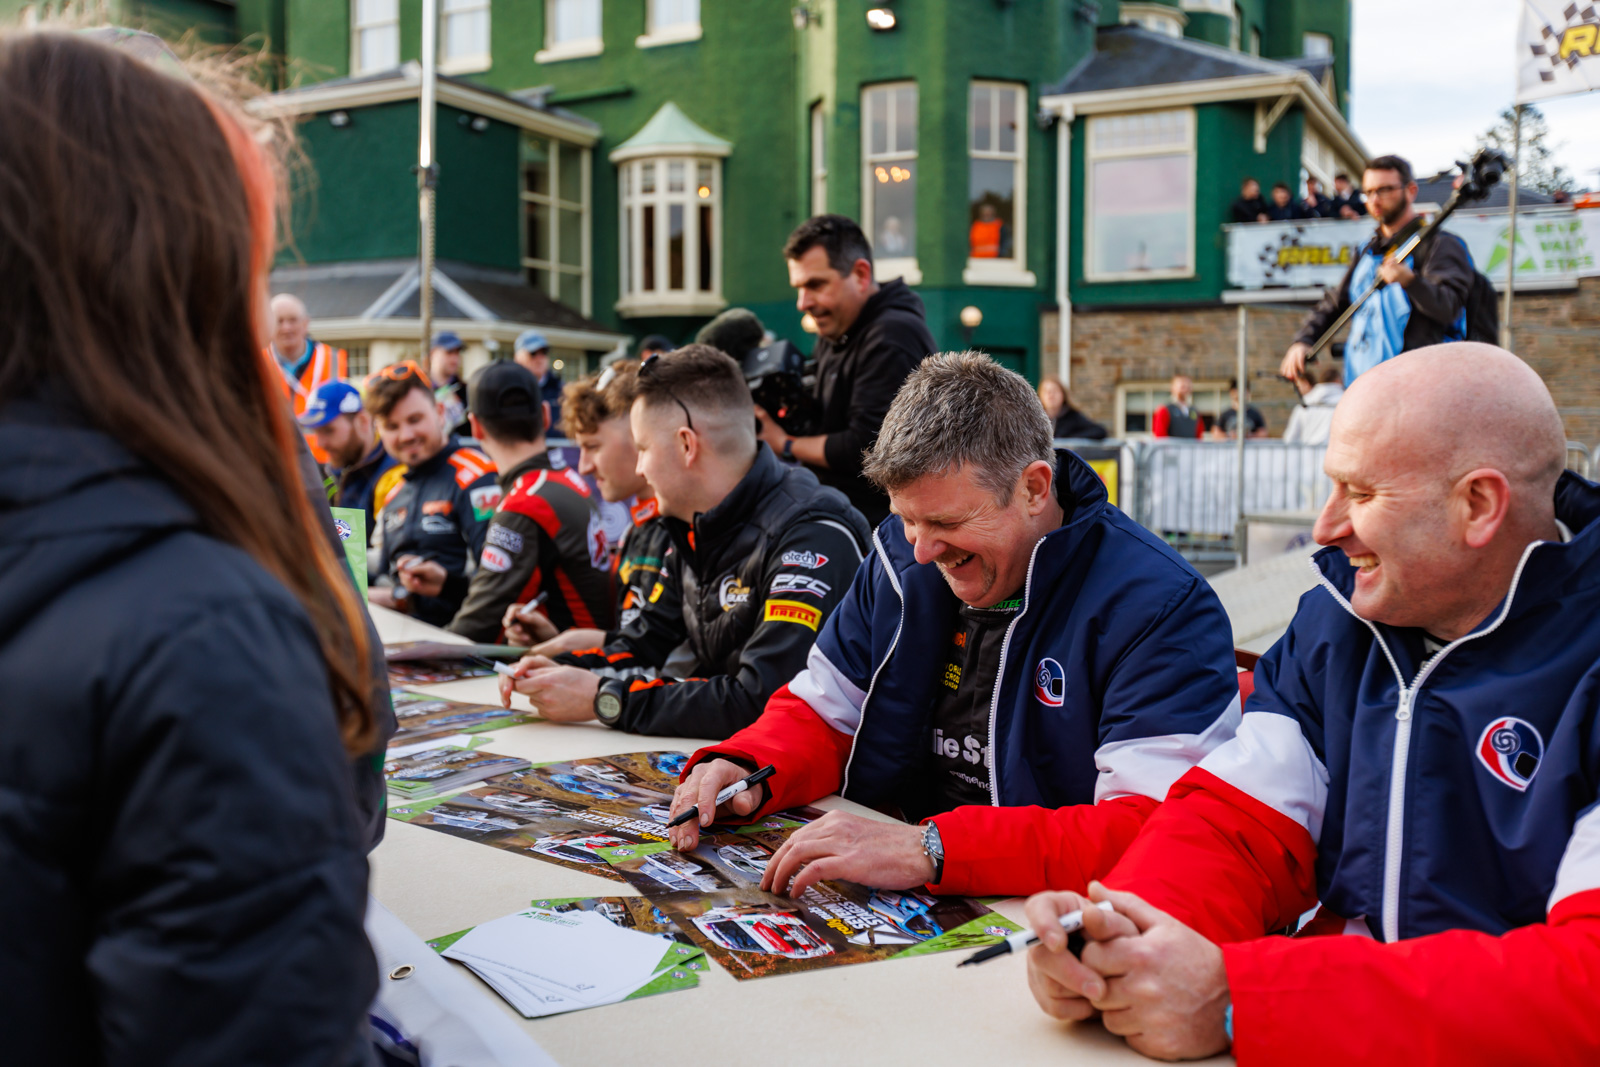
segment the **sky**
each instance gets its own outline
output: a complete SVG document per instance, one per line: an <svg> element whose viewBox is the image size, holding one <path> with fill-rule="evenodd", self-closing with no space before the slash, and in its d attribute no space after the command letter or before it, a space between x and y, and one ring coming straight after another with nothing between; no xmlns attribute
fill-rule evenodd
<svg viewBox="0 0 1600 1067"><path fill-rule="evenodd" d="M1499 113L1513 105L1517 26L1522 7L1521 0L1353 0L1353 31L1350 110L1352 124L1371 155L1397 153L1410 160L1419 176L1433 173L1467 157L1478 135L1495 123ZM1568 168L1580 189L1600 189L1600 139L1593 134L1600 125L1600 91L1540 101L1537 105L1547 119L1556 162Z"/></svg>

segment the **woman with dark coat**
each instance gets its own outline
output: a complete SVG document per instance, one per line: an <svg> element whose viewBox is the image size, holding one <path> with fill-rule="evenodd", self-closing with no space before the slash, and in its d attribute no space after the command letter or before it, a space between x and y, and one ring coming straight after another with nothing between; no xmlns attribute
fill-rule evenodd
<svg viewBox="0 0 1600 1067"><path fill-rule="evenodd" d="M242 112L189 79L77 34L25 30L0 36L0 445L0 916L0 1023L8 1062L79 1064L349 1064L369 1061L363 1022L376 986L375 961L362 930L368 866L352 760L371 752L377 735L363 609L302 488L282 386L264 360L266 276L273 259L279 168Z"/></svg>
<svg viewBox="0 0 1600 1067"><path fill-rule="evenodd" d="M1058 440L1069 439L1103 440L1108 436L1106 428L1090 419L1071 405L1069 395L1060 380L1052 376L1046 376L1040 382L1037 391L1046 412L1053 422L1053 437Z"/></svg>

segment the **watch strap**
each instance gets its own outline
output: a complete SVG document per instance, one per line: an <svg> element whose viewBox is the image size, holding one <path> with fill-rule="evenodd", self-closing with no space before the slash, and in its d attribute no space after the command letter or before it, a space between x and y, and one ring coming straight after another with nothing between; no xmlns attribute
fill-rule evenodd
<svg viewBox="0 0 1600 1067"><path fill-rule="evenodd" d="M924 824L922 840L922 850L933 865L934 874L929 884L936 884L941 883L945 856L941 838L937 825L931 821Z"/></svg>

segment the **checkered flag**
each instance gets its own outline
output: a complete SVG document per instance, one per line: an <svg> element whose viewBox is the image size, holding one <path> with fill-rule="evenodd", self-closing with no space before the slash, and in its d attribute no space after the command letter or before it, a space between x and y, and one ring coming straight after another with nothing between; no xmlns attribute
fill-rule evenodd
<svg viewBox="0 0 1600 1067"><path fill-rule="evenodd" d="M1560 0L1525 0L1519 34L1517 103L1600 89L1600 10L1595 3L1567 2L1561 5Z"/></svg>

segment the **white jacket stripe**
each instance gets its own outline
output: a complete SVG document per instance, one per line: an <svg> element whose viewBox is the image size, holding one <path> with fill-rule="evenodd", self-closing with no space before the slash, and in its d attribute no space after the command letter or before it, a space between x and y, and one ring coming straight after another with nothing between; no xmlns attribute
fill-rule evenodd
<svg viewBox="0 0 1600 1067"><path fill-rule="evenodd" d="M1316 843L1319 839L1327 803L1329 775L1294 719L1268 711L1243 714L1236 736L1200 761L1199 767L1302 825Z"/></svg>
<svg viewBox="0 0 1600 1067"><path fill-rule="evenodd" d="M861 709L866 693L854 684L831 663L815 643L808 654L806 668L789 683L791 693L805 702L836 731L853 736L859 726Z"/></svg>
<svg viewBox="0 0 1600 1067"><path fill-rule="evenodd" d="M1600 806L1596 806L1578 819L1558 869L1555 884L1547 905L1547 912L1552 909L1563 899L1581 892L1600 889Z"/></svg>
<svg viewBox="0 0 1600 1067"><path fill-rule="evenodd" d="M1110 742L1097 748L1095 760L1099 772L1094 793L1095 804L1118 795L1139 795L1160 801L1164 799L1172 784L1208 754L1234 737L1241 719L1241 702L1238 693L1203 733L1160 735Z"/></svg>

